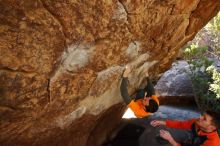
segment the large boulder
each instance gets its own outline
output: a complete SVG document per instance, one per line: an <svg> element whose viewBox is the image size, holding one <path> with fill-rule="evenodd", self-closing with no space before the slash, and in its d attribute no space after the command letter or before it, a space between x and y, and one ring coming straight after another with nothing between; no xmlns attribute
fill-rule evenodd
<svg viewBox="0 0 220 146"><path fill-rule="evenodd" d="M0 0L0 130L0 145L72 145L100 145L110 130L119 123L125 108L119 91L120 79L125 64L131 64L134 69L129 78L130 82L129 89L130 94L134 93L143 79L144 72L149 70L151 75L155 77L169 68L176 56L180 47L193 38L198 31L220 10L219 2L214 0L172 0L168 1L154 0L135 1L123 0L93 0L85 1L67 0L63 1L59 0Z"/></svg>
<svg viewBox="0 0 220 146"><path fill-rule="evenodd" d="M160 102L163 104L171 103L176 104L181 104L185 103L186 104L190 104L194 102L194 94L193 90L192 83L189 76L189 66L187 62L183 60L181 60L173 63L171 69L170 69L164 73L158 81L155 87L156 93L157 94L160 96Z"/></svg>

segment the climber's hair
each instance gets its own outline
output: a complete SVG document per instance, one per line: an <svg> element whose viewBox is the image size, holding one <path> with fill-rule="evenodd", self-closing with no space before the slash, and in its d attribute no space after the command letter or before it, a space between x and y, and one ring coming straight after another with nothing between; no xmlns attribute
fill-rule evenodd
<svg viewBox="0 0 220 146"><path fill-rule="evenodd" d="M207 110L205 113L212 117L212 123L218 130L220 127L220 113L215 111Z"/></svg>
<svg viewBox="0 0 220 146"><path fill-rule="evenodd" d="M153 113L157 111L159 107L158 103L153 99L150 99L149 101L149 105L145 106L146 110L146 112L150 112Z"/></svg>

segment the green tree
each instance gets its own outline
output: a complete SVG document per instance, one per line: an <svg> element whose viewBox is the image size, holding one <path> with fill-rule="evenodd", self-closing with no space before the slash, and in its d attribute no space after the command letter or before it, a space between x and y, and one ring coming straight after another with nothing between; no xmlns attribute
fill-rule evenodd
<svg viewBox="0 0 220 146"><path fill-rule="evenodd" d="M209 60L209 59L206 55L208 47L200 47L196 45L192 44L186 48L184 52L184 56L185 60L189 63L189 71L188 73L191 79L194 90L196 102L201 111L209 109L217 111L220 111L220 74L214 66L211 66L213 62Z"/></svg>

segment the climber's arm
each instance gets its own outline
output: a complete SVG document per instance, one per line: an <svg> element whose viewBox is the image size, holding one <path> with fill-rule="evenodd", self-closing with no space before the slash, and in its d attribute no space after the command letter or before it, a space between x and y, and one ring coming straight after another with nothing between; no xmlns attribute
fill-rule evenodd
<svg viewBox="0 0 220 146"><path fill-rule="evenodd" d="M127 105L131 102L131 98L128 93L127 84L128 86L128 78L127 77L123 77L122 80L120 88L121 93L121 97L122 96L124 100Z"/></svg>
<svg viewBox="0 0 220 146"><path fill-rule="evenodd" d="M147 82L147 86L144 88L145 92L146 92L150 95L155 95L155 92L154 87L151 80L148 75L148 73L146 73Z"/></svg>
<svg viewBox="0 0 220 146"><path fill-rule="evenodd" d="M128 85L128 75L130 74L131 70L130 66L126 66L126 68L123 74L122 80L120 88L121 96L122 96L124 100L127 105L131 102L131 97L129 96L127 87Z"/></svg>

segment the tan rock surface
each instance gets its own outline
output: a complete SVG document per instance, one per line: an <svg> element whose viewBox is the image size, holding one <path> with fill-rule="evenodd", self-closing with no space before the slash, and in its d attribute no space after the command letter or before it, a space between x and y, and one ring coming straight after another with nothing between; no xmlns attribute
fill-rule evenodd
<svg viewBox="0 0 220 146"><path fill-rule="evenodd" d="M80 146L87 145L100 145L111 129L119 123L125 107L121 98L119 90L120 78L125 64L129 63L135 68L129 77L130 83L129 93L134 93L142 81L144 71L149 70L151 75L155 76L168 69L178 53L179 48L192 38L220 9L218 1L214 0L145 0L141 1L121 0L93 0L87 1L65 0L39 0L33 1L23 0L19 1L13 0L1 0L0 5L0 130L0 145L76 145Z"/></svg>

